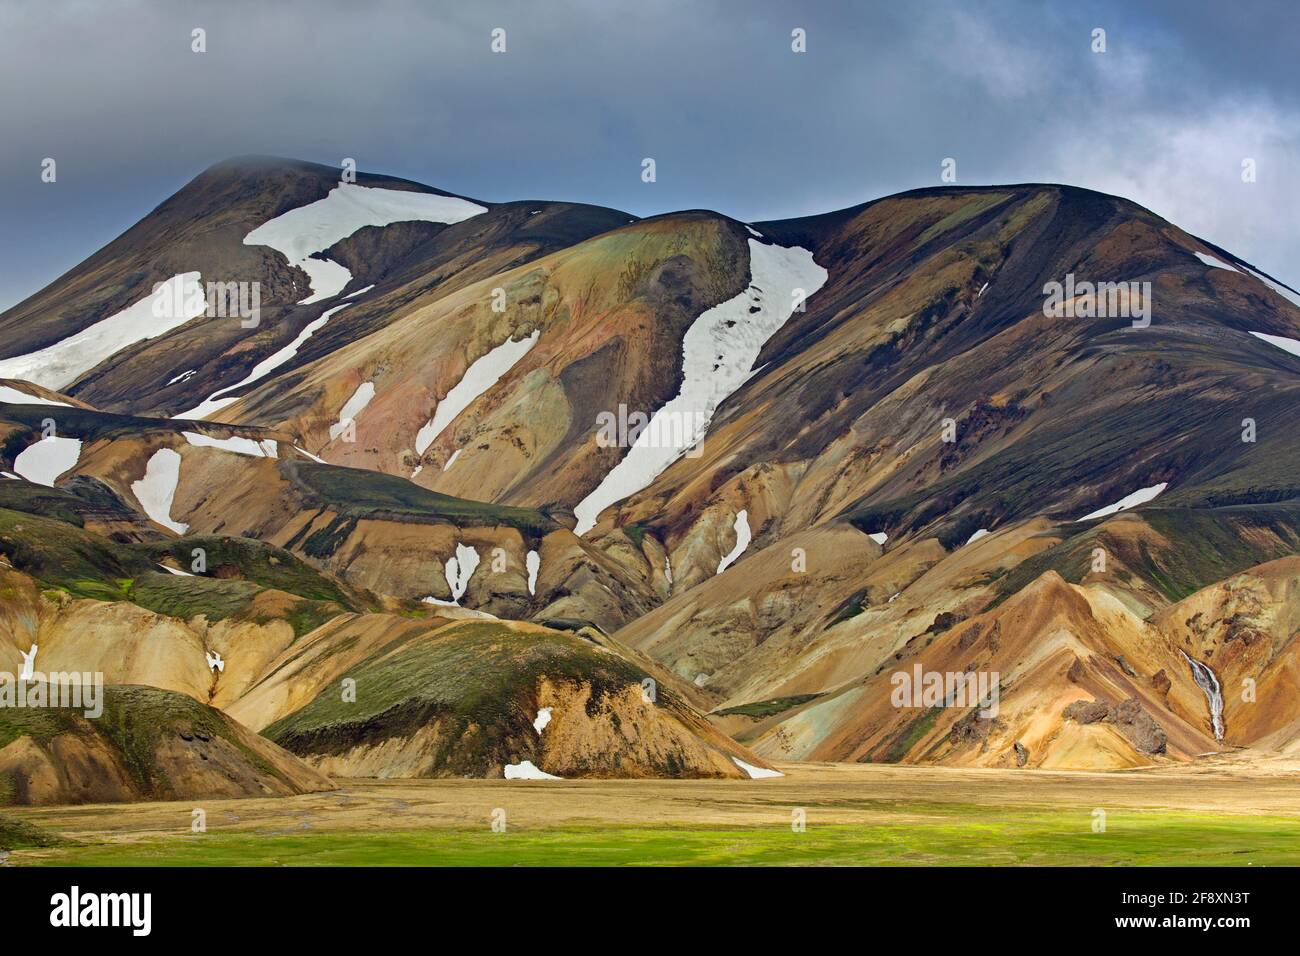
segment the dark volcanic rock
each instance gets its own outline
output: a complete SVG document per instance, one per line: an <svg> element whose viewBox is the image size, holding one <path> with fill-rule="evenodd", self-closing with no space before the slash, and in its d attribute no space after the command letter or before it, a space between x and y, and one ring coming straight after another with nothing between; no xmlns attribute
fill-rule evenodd
<svg viewBox="0 0 1300 956"><path fill-rule="evenodd" d="M1014 742L1014 749L1016 757L1016 762L1018 767L1024 767L1028 761L1029 755L1029 750L1019 741Z"/></svg>
<svg viewBox="0 0 1300 956"><path fill-rule="evenodd" d="M1112 720L1121 730L1137 749L1146 754L1162 754L1166 752L1167 742L1167 734L1143 708L1140 701L1133 697L1123 702L1115 708L1112 714Z"/></svg>
<svg viewBox="0 0 1300 956"><path fill-rule="evenodd" d="M970 647L980 636L983 628L978 624L974 624L964 630L958 639L958 647L964 650Z"/></svg>
<svg viewBox="0 0 1300 956"><path fill-rule="evenodd" d="M982 748L987 747L987 740L991 732L1001 724L997 720L979 717L979 709L970 711L953 725L949 733L949 742L954 745L971 744L980 744Z"/></svg>
<svg viewBox="0 0 1300 956"><path fill-rule="evenodd" d="M1105 720L1110 716L1110 706L1104 701L1098 700L1090 701L1077 701L1069 705L1063 712L1063 717L1081 724L1090 724Z"/></svg>
<svg viewBox="0 0 1300 956"><path fill-rule="evenodd" d="M957 613L944 611L937 614L934 620L925 633L939 634L951 628L961 621L963 617Z"/></svg>

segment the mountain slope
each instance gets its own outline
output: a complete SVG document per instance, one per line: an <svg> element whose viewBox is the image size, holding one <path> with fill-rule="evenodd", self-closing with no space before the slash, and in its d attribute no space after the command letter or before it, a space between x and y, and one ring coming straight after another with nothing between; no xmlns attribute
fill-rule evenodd
<svg viewBox="0 0 1300 956"><path fill-rule="evenodd" d="M133 800L177 800L218 797L278 796L333 789L328 779L288 753L214 709L178 693L139 686L112 686L104 689L103 714L88 718L74 708L41 709L12 708L0 725L0 803L32 804L121 802Z"/></svg>
<svg viewBox="0 0 1300 956"><path fill-rule="evenodd" d="M168 581L246 632L247 659L212 697L336 772L491 773L522 758L562 775L733 771L737 757L690 708L714 708L713 723L772 756L1051 767L1125 767L1194 757L1222 745L1293 747L1295 713L1278 703L1246 712L1225 701L1228 737L1217 742L1192 661L1281 696L1293 683L1284 563L1300 549L1299 437L1291 425L1300 396L1300 295L1126 199L1049 184L923 189L820 216L747 225L705 210L644 218L563 202L481 203L383 176L339 184L335 170L285 161L239 160L212 168L95 257L0 319L12 336L0 357L4 386L0 406L0 492L14 565L72 594L173 617L198 636L182 599L144 577L181 571L195 546L230 552L257 541L293 575L274 577L254 555L239 585ZM889 702L894 672L916 664L942 673L996 670L1006 681L1002 715L984 723L951 706L914 714ZM262 323L241 329L237 316L173 315L139 339L146 280L261 282ZM422 672L430 679L385 711L354 721L294 661L306 634L334 635L324 642L376 687ZM447 729L474 709L462 686L437 682L483 658L511 676L467 745ZM595 652L668 685L685 710L639 714L630 669L607 694L584 678ZM557 734L534 739L520 714L553 705ZM45 548L30 532L46 509L86 537L59 528ZM518 640L551 649L541 678ZM211 678L184 664L184 691L196 694ZM1166 619L1196 599L1202 618ZM610 728L649 719L632 739ZM280 679L262 670L285 654ZM1086 283L1120 283L1095 296Z"/></svg>
<svg viewBox="0 0 1300 956"><path fill-rule="evenodd" d="M463 273L482 276L628 221L626 213L572 204L509 204L499 207L469 201L410 181L359 173L353 186L339 183L339 169L272 157L243 157L210 167L116 240L47 287L0 316L6 344L0 349L0 373L20 356L39 351L148 299L154 286L178 276L194 276L197 282L258 284L261 309L258 324L250 329L238 315L199 315L187 321L170 306L161 310L172 331L157 335L156 311L143 317L153 337L133 344L51 384L106 410L173 415L194 407L211 393L238 383L261 361L287 346L332 305L348 302L356 315L347 315L343 336L350 339L383 322L404 301L431 294ZM440 197L463 206L468 219L450 225L421 219L443 215L413 207L408 219L386 227L366 226L367 212L351 211L358 229L334 241L325 229L321 257L304 261L314 271L326 260L359 266L338 294L312 302L312 277L277 248L246 239L265 224L349 188L376 191L385 196ZM397 293L381 307L346 297L374 284L376 301L388 290ZM339 339L326 334L302 348L303 357L327 352ZM401 213L368 213L381 221Z"/></svg>

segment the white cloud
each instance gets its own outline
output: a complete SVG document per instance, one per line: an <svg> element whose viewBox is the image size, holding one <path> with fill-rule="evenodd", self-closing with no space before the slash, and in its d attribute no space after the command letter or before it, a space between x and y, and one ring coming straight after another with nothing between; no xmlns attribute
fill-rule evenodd
<svg viewBox="0 0 1300 956"><path fill-rule="evenodd" d="M1300 156L1300 115L1281 112L1267 104L1209 100L1197 114L1165 115L1155 111L1120 116L1100 129L1096 124L1062 124L1048 166L1059 171L1060 180L1127 197L1194 234L1226 249L1291 285L1300 284L1300 268L1294 261L1300 197L1290 174ZM1244 184L1241 178L1243 158L1256 160L1257 182Z"/></svg>

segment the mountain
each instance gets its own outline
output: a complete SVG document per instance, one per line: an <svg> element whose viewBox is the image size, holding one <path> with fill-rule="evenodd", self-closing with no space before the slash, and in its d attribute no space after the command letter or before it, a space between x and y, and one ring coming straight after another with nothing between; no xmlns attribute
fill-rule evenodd
<svg viewBox="0 0 1300 956"><path fill-rule="evenodd" d="M180 800L202 797L282 796L332 789L330 781L290 754L220 713L184 694L140 686L105 687L101 715L86 716L72 708L43 709L13 708L0 736L0 803L17 804L103 803L136 800Z"/></svg>
<svg viewBox="0 0 1300 956"><path fill-rule="evenodd" d="M25 603L0 639L15 660L31 646L211 704L329 774L491 776L523 764L554 776L743 775L766 771L765 758L1104 768L1187 760L1224 746L1288 749L1295 744L1294 563L1300 548L1300 439L1291 424L1300 401L1300 295L1247 263L1122 198L1051 184L921 189L816 217L747 224L701 209L646 218L577 203L485 203L411 182L283 160L250 157L215 165L83 264L0 317L0 549ZM919 707L897 703L899 685L932 674L997 676L997 714L947 693ZM228 668L214 679L205 652L221 653ZM339 697L344 678L367 700ZM1232 697L1247 682L1252 706Z"/></svg>

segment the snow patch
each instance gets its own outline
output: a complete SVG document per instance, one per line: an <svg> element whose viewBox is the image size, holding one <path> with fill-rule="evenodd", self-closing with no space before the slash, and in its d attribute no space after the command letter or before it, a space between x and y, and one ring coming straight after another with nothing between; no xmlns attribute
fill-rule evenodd
<svg viewBox="0 0 1300 956"><path fill-rule="evenodd" d="M535 330L530 336L517 340L509 339L470 364L462 378L437 405L433 418L418 431L415 443L416 453L422 455L447 425L475 400L498 382L536 343L540 336L540 330Z"/></svg>
<svg viewBox="0 0 1300 956"><path fill-rule="evenodd" d="M458 542L455 555L448 559L445 565L445 578L451 590L454 601L458 602L465 592L472 574L480 562L480 558L477 550Z"/></svg>
<svg viewBox="0 0 1300 956"><path fill-rule="evenodd" d="M268 246L282 253L292 265L302 268L310 276L310 294L299 302L305 304L336 296L351 280L351 273L337 262L310 258L366 226L386 226L396 222L417 220L453 224L486 212L486 208L459 198L418 192L369 187L341 182L323 199L298 207L272 219L248 233L243 244Z"/></svg>
<svg viewBox="0 0 1300 956"><path fill-rule="evenodd" d="M162 282L150 295L120 311L58 342L34 352L0 361L0 378L21 379L55 390L62 389L119 351L138 342L158 337L203 314L207 309L206 293L200 283L200 272L187 272Z"/></svg>
<svg viewBox="0 0 1300 956"><path fill-rule="evenodd" d="M348 294L345 298L351 299L360 296L373 289L375 285L368 285L360 289Z"/></svg>
<svg viewBox="0 0 1300 956"><path fill-rule="evenodd" d="M235 402L241 396L218 399L222 395L239 390L260 380L295 357L299 349L314 333L326 325L332 316L349 305L345 304L327 310L306 325L290 343L256 364L250 372L236 384L222 388L213 393L203 402L191 410L174 415L173 419L198 420Z"/></svg>
<svg viewBox="0 0 1300 956"><path fill-rule="evenodd" d="M195 374L197 370L192 369L184 372L174 377L167 382L167 386L186 381Z"/></svg>
<svg viewBox="0 0 1300 956"><path fill-rule="evenodd" d="M552 716L552 707L546 707L539 710L533 724L535 731L540 735L551 720Z"/></svg>
<svg viewBox="0 0 1300 956"><path fill-rule="evenodd" d="M981 528L976 531L967 539L966 544L968 545L988 535L990 532L986 529Z"/></svg>
<svg viewBox="0 0 1300 956"><path fill-rule="evenodd" d="M30 404L71 407L70 403L49 399L45 399L6 385L0 385L0 403L19 404Z"/></svg>
<svg viewBox="0 0 1300 956"><path fill-rule="evenodd" d="M1236 272L1236 267L1217 258L1211 255L1197 251L1193 254L1205 265L1215 268L1223 269Z"/></svg>
<svg viewBox="0 0 1300 956"><path fill-rule="evenodd" d="M874 533L869 533L868 537L876 543L883 546L889 538L886 532L876 532Z"/></svg>
<svg viewBox="0 0 1300 956"><path fill-rule="evenodd" d="M1140 489L1112 504L1084 516L1076 521L1085 521L1108 516L1126 510L1154 499L1166 489L1167 483L1163 482L1156 485Z"/></svg>
<svg viewBox="0 0 1300 956"><path fill-rule="evenodd" d="M238 395L225 398L217 399L210 397L192 409L187 410L171 416L173 420L187 420L196 421L205 419L210 415L240 400Z"/></svg>
<svg viewBox="0 0 1300 956"><path fill-rule="evenodd" d="M147 462L145 474L141 479L132 483L131 490L147 516L156 523L180 535L186 532L189 525L172 520L170 514L178 484L181 455L173 449L163 448L155 452Z"/></svg>
<svg viewBox="0 0 1300 956"><path fill-rule="evenodd" d="M747 773L750 779L757 779L781 777L785 776L781 772L758 767L749 764L733 756L731 758L736 765Z"/></svg>
<svg viewBox="0 0 1300 956"><path fill-rule="evenodd" d="M338 422L330 426L329 431L331 440L335 439L353 424L357 416L361 413L374 397L375 389L373 382L362 382L340 410Z"/></svg>
<svg viewBox="0 0 1300 956"><path fill-rule="evenodd" d="M1300 340L1258 332L1251 331L1249 334L1289 353L1300 357Z"/></svg>
<svg viewBox="0 0 1300 956"><path fill-rule="evenodd" d="M431 596L423 598L424 603L446 606L459 606L459 601L466 591L470 578L480 562L480 557L476 549L457 542L455 553L444 564L444 576L452 595L452 599L448 601L435 598Z"/></svg>
<svg viewBox="0 0 1300 956"><path fill-rule="evenodd" d="M530 760L524 760L519 763L505 765L504 770L505 779L538 780L559 780L563 778L546 773L538 768Z"/></svg>
<svg viewBox="0 0 1300 956"><path fill-rule="evenodd" d="M299 446L293 445L294 449L316 463L327 464L327 463L324 459L309 452Z"/></svg>
<svg viewBox="0 0 1300 956"><path fill-rule="evenodd" d="M198 447L210 447L232 453L255 457L278 458L277 441L270 439L260 441L238 436L233 436L226 438L214 438L197 432L183 431L182 434L190 445Z"/></svg>
<svg viewBox="0 0 1300 956"><path fill-rule="evenodd" d="M75 466L79 459L82 443L80 439L50 436L28 446L14 459L14 471L30 482L52 487L60 476Z"/></svg>
<svg viewBox="0 0 1300 956"><path fill-rule="evenodd" d="M442 470L445 471L449 470L461 454L462 449L458 448L451 455L445 463Z"/></svg>
<svg viewBox="0 0 1300 956"><path fill-rule="evenodd" d="M535 550L531 550L526 554L527 586L530 595L535 595L537 579L540 567L540 554Z"/></svg>
<svg viewBox="0 0 1300 956"><path fill-rule="evenodd" d="M742 509L737 513L733 525L737 541L731 551L720 560L716 573L721 574L740 557L752 540L751 530L748 523L746 509Z"/></svg>
<svg viewBox="0 0 1300 956"><path fill-rule="evenodd" d="M224 673L225 663L218 652L205 652L205 659L209 669Z"/></svg>
<svg viewBox="0 0 1300 956"><path fill-rule="evenodd" d="M23 682L31 682L34 677L34 664L36 655L38 651L38 644L32 644L28 651L24 652L20 651L23 663L22 664L19 677Z"/></svg>
<svg viewBox="0 0 1300 956"><path fill-rule="evenodd" d="M194 576L193 574L159 563L158 567L167 572L179 576Z"/></svg>
<svg viewBox="0 0 1300 956"><path fill-rule="evenodd" d="M742 293L704 312L692 324L683 338L683 378L680 393L658 410L619 463L604 478L575 508L578 536L593 528L600 511L642 490L688 450L704 438L717 407L747 380L762 346L784 325L795 309L794 289L802 289L806 298L821 288L829 275L805 248L763 244L749 239L751 283ZM689 422L692 433L682 447L672 447L672 442L652 441L654 435L674 433L671 425L663 426L663 422Z"/></svg>

